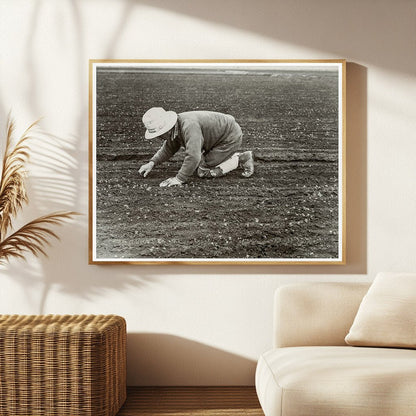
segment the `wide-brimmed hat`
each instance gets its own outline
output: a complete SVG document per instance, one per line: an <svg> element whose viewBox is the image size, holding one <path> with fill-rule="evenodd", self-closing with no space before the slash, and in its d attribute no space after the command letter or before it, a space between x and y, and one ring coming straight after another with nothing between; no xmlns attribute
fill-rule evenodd
<svg viewBox="0 0 416 416"><path fill-rule="evenodd" d="M167 111L160 107L153 107L144 114L142 118L143 123L146 129L145 136L146 139L151 139L159 136L167 132L174 127L178 117L176 112L172 111Z"/></svg>

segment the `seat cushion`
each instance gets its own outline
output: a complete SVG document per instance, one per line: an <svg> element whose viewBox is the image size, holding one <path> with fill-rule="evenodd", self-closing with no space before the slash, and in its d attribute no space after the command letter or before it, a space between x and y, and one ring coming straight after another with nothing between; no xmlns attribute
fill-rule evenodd
<svg viewBox="0 0 416 416"><path fill-rule="evenodd" d="M256 387L259 400L266 416L366 416L407 416L416 415L416 351L407 349L371 348L343 346L327 347L291 347L274 349L262 355L259 360L256 372Z"/></svg>

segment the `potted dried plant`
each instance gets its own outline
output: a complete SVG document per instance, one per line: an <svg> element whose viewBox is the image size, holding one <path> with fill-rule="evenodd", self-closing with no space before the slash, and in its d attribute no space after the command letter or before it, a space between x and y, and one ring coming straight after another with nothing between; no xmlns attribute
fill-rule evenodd
<svg viewBox="0 0 416 416"><path fill-rule="evenodd" d="M13 121L9 115L7 126L6 142L2 162L2 168L0 182L0 264L5 264L11 257L23 258L29 252L37 256L41 254L46 256L45 247L50 244L50 238L59 238L52 228L77 214L76 212L69 211L55 212L35 219L27 223L17 230L13 230L13 219L28 201L25 183L27 175L26 165L29 158L29 148L26 142L32 137L31 133L37 122L33 123L22 135L19 139L14 140L15 126Z"/></svg>

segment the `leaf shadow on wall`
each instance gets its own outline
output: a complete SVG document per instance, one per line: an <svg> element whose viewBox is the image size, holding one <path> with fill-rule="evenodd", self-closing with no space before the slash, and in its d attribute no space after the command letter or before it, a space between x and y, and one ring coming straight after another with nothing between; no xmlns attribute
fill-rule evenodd
<svg viewBox="0 0 416 416"><path fill-rule="evenodd" d="M30 254L26 255L27 261L12 261L1 270L20 284L30 310L38 310L38 314L57 312L49 309L47 305L48 297L52 289L71 295L75 295L77 299L89 299L109 289L120 291L130 287L138 288L146 286L149 280L144 276L139 276L124 267L101 267L89 275L82 271L88 262L87 256L88 250L87 244L88 238L85 231L87 227L87 215L81 215L54 228L61 241L50 239L51 245L45 249L49 258L41 257L35 260ZM74 171L78 168L77 157L78 153L72 138L66 139L37 130L31 142L31 159L28 182L29 204L17 219L24 222L53 211L74 210L77 195L80 191ZM59 313L73 313L71 308L67 311L59 309ZM33 286L42 286L41 291L33 291ZM107 313L116 313L116 310L109 309ZM80 307L77 313L85 313ZM156 284L156 279L152 279L152 284ZM21 306L16 304L17 309Z"/></svg>
<svg viewBox="0 0 416 416"><path fill-rule="evenodd" d="M256 361L198 342L174 335L157 333L129 333L127 337L127 373L128 385L145 385L149 386L166 385L241 385L243 379L246 385L253 385Z"/></svg>
<svg viewBox="0 0 416 416"><path fill-rule="evenodd" d="M57 291L74 297L78 303L80 299L89 300L107 290L121 291L130 287L138 288L146 286L149 282L145 273L138 277L136 271L122 266L104 267L88 266L88 234L88 217L85 211L72 221L54 229L62 241L51 240L51 246L47 248L48 258L35 259L28 254L27 261L13 261L0 271L19 283L25 297L20 304L25 304L28 311L41 313L74 313L68 304L55 306L53 310L48 305L49 294ZM30 202L22 214L22 218L28 221L35 217L57 210L79 210L84 207L88 190L88 168L87 159L88 131L88 100L81 100L74 124L75 134L65 136L51 134L41 130L37 131L36 138L31 147L31 164L28 183ZM43 75L50 71L48 59L39 59L39 43L43 32L42 23L46 13L51 11L65 17L65 24L74 27L76 51L70 62L74 76L67 80L73 87L79 97L87 97L88 86L87 67L85 56L85 32L83 28L82 15L79 2L75 0L69 0L54 8L41 1L32 2L28 36L25 43L25 72L27 79L26 103L34 120L45 112L41 96L50 90L50 85L44 85L45 79ZM7 111L4 104L0 102L1 119L6 120ZM117 33L121 33L124 19L128 16L128 9L117 27ZM65 38L50 37L56 42L64 42ZM116 48L117 34L114 35L114 46L109 45L109 49ZM55 78L59 79L63 75L57 69ZM84 313L82 306L78 306L77 313ZM108 313L117 312L109 305ZM60 25L59 19L49 24ZM85 271L86 267L91 267L91 274ZM16 313L22 311L16 303ZM49 113L43 122L47 125ZM155 284L157 279L153 277L151 284ZM62 43L62 51L66 44ZM46 49L48 44L42 45Z"/></svg>

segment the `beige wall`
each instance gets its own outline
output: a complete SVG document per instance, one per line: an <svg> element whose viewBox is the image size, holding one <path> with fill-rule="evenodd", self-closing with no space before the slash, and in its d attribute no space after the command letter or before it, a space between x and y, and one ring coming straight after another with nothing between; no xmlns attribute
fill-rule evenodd
<svg viewBox="0 0 416 416"><path fill-rule="evenodd" d="M31 204L23 219L58 209L74 209L85 214L72 224L60 229L61 241L49 249L49 259L29 259L28 263L15 261L1 269L0 313L115 313L126 317L128 324L128 384L252 384L255 364L258 355L271 346L272 293L281 284L304 281L370 281L378 271L416 271L416 99L416 2L409 0L350 1L324 0L228 1L142 0L1 0L0 5L0 123L3 132L8 111L12 109L20 130L41 116L42 129L51 134L33 144L30 186ZM88 183L88 58L282 58L344 58L348 60L347 124L348 262L347 266L269 266L161 267L119 266L91 266L87 265Z"/></svg>

